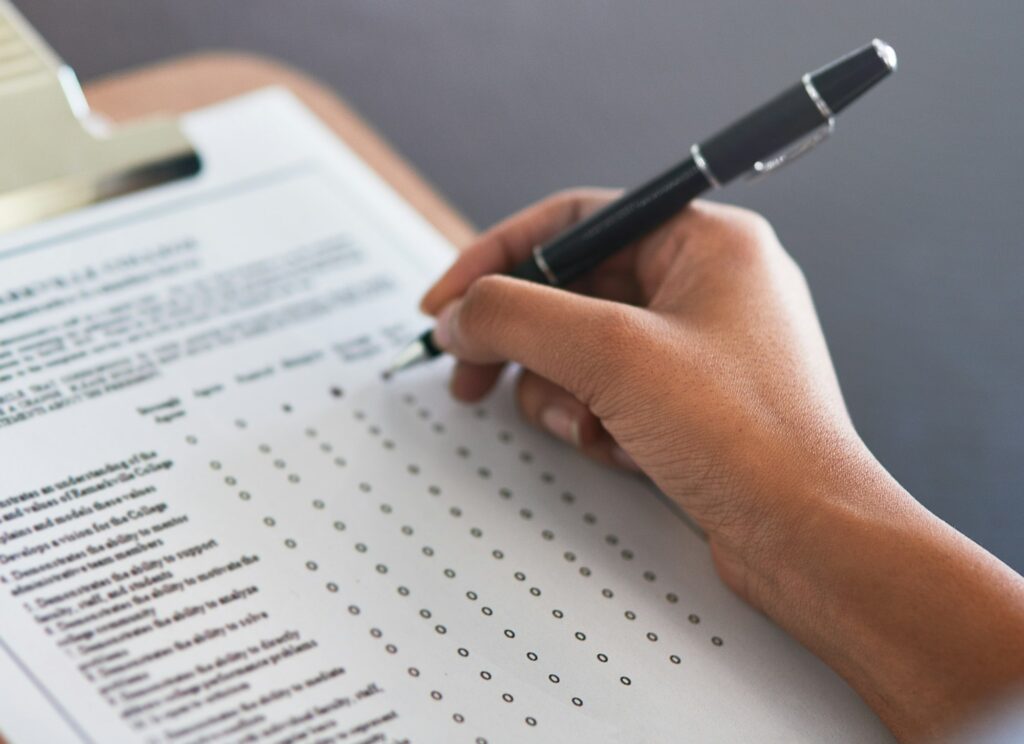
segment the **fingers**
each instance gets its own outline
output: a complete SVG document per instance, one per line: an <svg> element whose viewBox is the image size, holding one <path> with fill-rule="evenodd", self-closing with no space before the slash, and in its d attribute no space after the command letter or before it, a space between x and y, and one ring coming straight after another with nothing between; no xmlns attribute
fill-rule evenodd
<svg viewBox="0 0 1024 744"><path fill-rule="evenodd" d="M458 361L451 378L450 387L451 393L456 399L468 403L476 402L481 399L494 387L504 368L504 364L475 364L470 362Z"/></svg>
<svg viewBox="0 0 1024 744"><path fill-rule="evenodd" d="M565 442L575 447L585 454L601 462L633 470L639 470L632 459L628 457L589 409L567 391L548 380L524 369L517 383L517 398L520 409L526 420Z"/></svg>
<svg viewBox="0 0 1024 744"><path fill-rule="evenodd" d="M604 385L617 379L623 356L615 351L636 340L627 336L646 337L635 326L637 309L503 276L489 275L474 281L463 298L450 302L439 315L434 337L437 344L463 361L479 364L492 364L508 360L514 361L555 382L589 405Z"/></svg>
<svg viewBox="0 0 1024 744"><path fill-rule="evenodd" d="M457 260L426 294L420 304L424 312L434 315L448 302L462 295L474 280L486 274L506 272L529 255L535 246L544 243L576 222L598 209L620 193L610 189L576 189L555 194L508 218L486 232L475 243L463 250Z"/></svg>

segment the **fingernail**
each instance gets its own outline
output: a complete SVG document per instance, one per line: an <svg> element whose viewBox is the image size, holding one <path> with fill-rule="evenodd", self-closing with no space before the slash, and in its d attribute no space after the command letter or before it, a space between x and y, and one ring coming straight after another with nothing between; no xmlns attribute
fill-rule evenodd
<svg viewBox="0 0 1024 744"><path fill-rule="evenodd" d="M614 462L618 465L629 470L640 471L639 467L633 459L622 447L615 445L611 451L611 456Z"/></svg>
<svg viewBox="0 0 1024 744"><path fill-rule="evenodd" d="M458 304L457 302L450 302L438 314L433 335L434 341L441 349L450 350L453 340L453 320Z"/></svg>
<svg viewBox="0 0 1024 744"><path fill-rule="evenodd" d="M576 446L580 444L579 420L566 409L558 406L552 406L543 410L540 417L541 424L550 432L557 437Z"/></svg>

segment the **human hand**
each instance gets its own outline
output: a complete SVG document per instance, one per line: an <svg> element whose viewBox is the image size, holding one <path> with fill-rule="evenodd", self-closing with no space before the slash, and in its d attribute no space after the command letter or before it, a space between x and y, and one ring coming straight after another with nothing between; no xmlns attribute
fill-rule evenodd
<svg viewBox="0 0 1024 744"><path fill-rule="evenodd" d="M764 569L786 542L788 529L806 516L805 490L794 484L863 451L845 408L805 281L765 220L746 210L706 202L694 204L662 228L612 258L565 291L498 276L529 255L531 249L616 197L613 190L578 190L555 195L500 223L469 247L423 299L423 310L439 315L435 339L459 359L452 382L454 396L469 401L483 397L493 385L506 359L522 364L517 400L526 418L603 462L644 470L666 494L678 501L709 535L720 575L749 601L760 603L751 566Z"/></svg>
<svg viewBox="0 0 1024 744"><path fill-rule="evenodd" d="M506 360L521 364L517 401L525 417L605 463L642 470L707 531L717 571L731 588L774 619L846 679L901 739L916 739L944 732L1024 678L1024 581L1008 567L925 510L878 463L857 435L846 411L806 283L765 220L745 210L698 201L666 225L603 263L596 271L564 290L500 276L549 239L618 195L608 190L578 190L555 195L500 223L472 244L424 297L422 309L437 316L435 340L459 359L452 382L453 395L470 402L491 390Z"/></svg>

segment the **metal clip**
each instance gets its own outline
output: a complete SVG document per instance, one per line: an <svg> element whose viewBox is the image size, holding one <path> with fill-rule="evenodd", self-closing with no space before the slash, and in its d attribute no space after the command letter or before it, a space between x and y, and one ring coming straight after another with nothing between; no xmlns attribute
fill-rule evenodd
<svg viewBox="0 0 1024 744"><path fill-rule="evenodd" d="M803 138L776 154L762 161L755 162L752 169L747 175L748 180L756 179L778 169L785 164L790 163L809 152L828 138L833 132L835 128L835 118L830 116L827 121L807 134Z"/></svg>

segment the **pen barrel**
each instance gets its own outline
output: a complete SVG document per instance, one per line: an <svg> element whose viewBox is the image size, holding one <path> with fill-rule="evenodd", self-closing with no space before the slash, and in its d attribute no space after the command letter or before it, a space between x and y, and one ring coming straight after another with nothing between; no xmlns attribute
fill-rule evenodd
<svg viewBox="0 0 1024 744"><path fill-rule="evenodd" d="M691 159L687 159L654 179L619 199L560 235L541 249L543 269L535 257L517 266L510 274L525 280L557 286L563 286L593 269L605 259L662 225L710 186L708 180Z"/></svg>
<svg viewBox="0 0 1024 744"><path fill-rule="evenodd" d="M752 111L727 128L698 145L709 170L722 185L750 171L756 162L765 160L825 123L826 119L811 98L802 82L794 85L760 107Z"/></svg>

